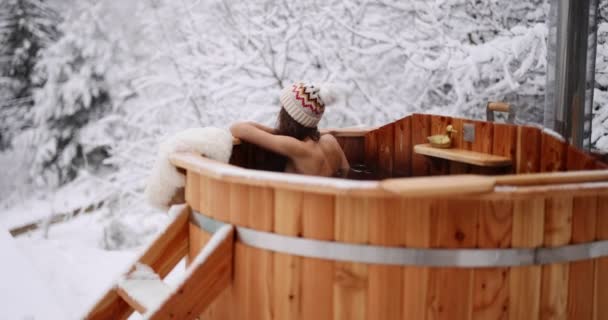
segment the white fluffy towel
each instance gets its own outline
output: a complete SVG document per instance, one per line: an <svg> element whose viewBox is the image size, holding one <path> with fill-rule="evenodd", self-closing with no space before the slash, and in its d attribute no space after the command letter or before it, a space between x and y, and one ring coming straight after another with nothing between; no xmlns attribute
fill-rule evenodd
<svg viewBox="0 0 608 320"><path fill-rule="evenodd" d="M160 143L159 152L150 176L148 179L145 190L145 196L151 205L166 211L169 203L179 188L185 187L185 176L177 171L177 169L169 162L169 156L175 152L195 152L203 155L207 157L221 162L228 163L232 152L232 136L229 130L212 127L207 127L203 128L190 128L179 132L165 139Z"/></svg>

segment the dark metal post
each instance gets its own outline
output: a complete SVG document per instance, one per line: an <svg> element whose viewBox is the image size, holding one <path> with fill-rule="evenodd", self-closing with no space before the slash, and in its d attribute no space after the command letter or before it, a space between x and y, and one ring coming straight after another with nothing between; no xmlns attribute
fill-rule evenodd
<svg viewBox="0 0 608 320"><path fill-rule="evenodd" d="M552 0L549 19L548 58L544 123L545 127L552 129L563 135L569 142L578 147L588 149L590 145L591 129L591 121L594 83L595 63L596 32L597 0Z"/></svg>

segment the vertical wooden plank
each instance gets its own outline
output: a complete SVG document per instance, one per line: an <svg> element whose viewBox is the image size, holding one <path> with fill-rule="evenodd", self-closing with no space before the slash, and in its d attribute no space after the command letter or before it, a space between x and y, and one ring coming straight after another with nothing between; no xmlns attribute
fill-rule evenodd
<svg viewBox="0 0 608 320"><path fill-rule="evenodd" d="M251 186L249 192L249 205L250 210L248 216L248 225L252 228L261 231L272 231L274 216L274 189L267 187Z"/></svg>
<svg viewBox="0 0 608 320"><path fill-rule="evenodd" d="M535 173L540 172L540 160L541 134L539 128L524 126L519 126L517 132L516 163L515 168L517 174L530 173Z"/></svg>
<svg viewBox="0 0 608 320"><path fill-rule="evenodd" d="M561 171L565 170L566 166L566 151L567 143L562 140L543 132L541 136L541 172L550 172Z"/></svg>
<svg viewBox="0 0 608 320"><path fill-rule="evenodd" d="M227 289L221 292L206 309L204 313L200 317L201 320L229 319L234 319L233 314L234 309L233 307L232 296L233 290Z"/></svg>
<svg viewBox="0 0 608 320"><path fill-rule="evenodd" d="M301 299L300 290L301 258L293 255L278 253L273 253L273 317L277 319L299 319L300 314L299 311ZM300 234L302 229L302 208L304 201L302 193L298 191L275 189L274 220L274 233L292 236L296 236Z"/></svg>
<svg viewBox="0 0 608 320"><path fill-rule="evenodd" d="M504 156L510 158L515 164L517 141L517 126L506 124L494 123L494 131L492 141L492 154L497 155ZM516 167L512 166L508 167L504 173L515 173L515 168Z"/></svg>
<svg viewBox="0 0 608 320"><path fill-rule="evenodd" d="M393 155L394 153L393 166L393 177L407 177L411 175L411 155L412 151L411 138L411 116L408 116L394 123L394 148Z"/></svg>
<svg viewBox="0 0 608 320"><path fill-rule="evenodd" d="M583 170L591 170L596 169L596 160L592 156L588 155L582 151L571 145L567 145L566 167L568 171Z"/></svg>
<svg viewBox="0 0 608 320"><path fill-rule="evenodd" d="M210 209L210 203L209 199L211 195L209 185L210 178L204 175L200 175L199 180L199 191L198 208L200 208L200 212L210 217L214 217L212 216L213 210Z"/></svg>
<svg viewBox="0 0 608 320"><path fill-rule="evenodd" d="M442 134L446 134L446 127L452 123L452 118L447 116L435 115L430 115L431 119L431 128L430 135Z"/></svg>
<svg viewBox="0 0 608 320"><path fill-rule="evenodd" d="M457 131L452 135L452 147L455 148L459 149L463 149L463 126L465 119L459 118L452 118L451 121L452 128Z"/></svg>
<svg viewBox="0 0 608 320"><path fill-rule="evenodd" d="M201 180L200 175L195 173L189 170L186 175L185 197L186 201L194 211L201 211L200 204L200 182Z"/></svg>
<svg viewBox="0 0 608 320"><path fill-rule="evenodd" d="M377 139L378 133L376 129L365 134L364 149L365 153L364 158L366 168L371 171L376 176L378 172L378 146Z"/></svg>
<svg viewBox="0 0 608 320"><path fill-rule="evenodd" d="M471 318L473 301L473 270L468 268L432 268L430 272L428 297L429 307L427 317L434 319L448 319L455 320ZM479 202L475 200L434 200L431 230L431 248L470 248L475 247L477 240L477 226L479 206Z"/></svg>
<svg viewBox="0 0 608 320"><path fill-rule="evenodd" d="M508 157L511 159L515 159L516 154L517 138L517 126L508 124L494 123L494 130L492 142L492 154L497 155Z"/></svg>
<svg viewBox="0 0 608 320"><path fill-rule="evenodd" d="M229 222L230 212L231 211L230 206L230 183L217 179L208 179L206 187L207 199L208 212L205 213L209 215L220 221Z"/></svg>
<svg viewBox="0 0 608 320"><path fill-rule="evenodd" d="M209 240L212 235L204 231L197 226L192 223L189 223L189 250L187 260L188 266L190 263L198 254L203 248ZM215 301L199 317L204 320L207 319L212 319L212 314L217 307Z"/></svg>
<svg viewBox="0 0 608 320"><path fill-rule="evenodd" d="M189 223L188 240L189 247L188 248L187 265L189 265L193 259L197 256L200 251L211 237L211 235L201 230L199 227L192 223Z"/></svg>
<svg viewBox="0 0 608 320"><path fill-rule="evenodd" d="M485 153L492 153L493 141L494 126L492 122L480 121L474 121L475 129L475 139L471 146L470 150Z"/></svg>
<svg viewBox="0 0 608 320"><path fill-rule="evenodd" d="M608 257L595 259L595 273L594 300L593 298L594 312L593 319L597 320L608 319ZM605 194L598 195L597 202L596 235L596 240L608 240L608 195L604 193Z"/></svg>
<svg viewBox="0 0 608 320"><path fill-rule="evenodd" d="M233 319L242 319L247 318L247 305L248 283L248 277L253 275L249 275L248 256L248 252L246 246L236 241L234 247L233 280L232 289L232 299ZM239 183L230 183L230 222L238 226L249 227L249 215L253 213L250 206L250 187Z"/></svg>
<svg viewBox="0 0 608 320"><path fill-rule="evenodd" d="M404 221L403 230L405 237L405 246L415 248L430 248L431 220L431 206L432 200L416 198L418 199L403 199L402 202ZM427 319L427 299L430 268L409 266L405 266L403 270L403 320L410 320Z"/></svg>
<svg viewBox="0 0 608 320"><path fill-rule="evenodd" d="M233 315L231 305L233 304L232 299L233 290L223 290L199 317L203 320L210 319L231 319ZM188 261L191 261L202 249L207 243L212 236L191 223L189 229L189 254ZM207 189L201 189L199 194L201 195L199 203L202 213L207 215L207 212L213 212L213 210L206 209L211 203L207 200L215 193ZM200 184L205 186L205 188L209 185L209 178L202 176L200 178Z"/></svg>
<svg viewBox="0 0 608 320"><path fill-rule="evenodd" d="M402 301L403 303L402 293L403 279L402 268L398 266L376 265L369 265L368 272L367 319L395 319L401 320L403 316ZM370 244L389 246L403 246L405 243L405 238L403 232L404 221L405 217L401 205L401 201L396 198L374 198L370 200L369 227L369 240Z"/></svg>
<svg viewBox="0 0 608 320"><path fill-rule="evenodd" d="M219 180L201 176L199 187L199 193L201 196L199 204L202 213L222 221L230 222L230 206L231 202L230 189L231 188L229 183ZM207 308L201 316L202 319L231 319L233 308L230 306L233 304L232 299L233 290L225 290L216 297L216 298ZM211 235L202 235L202 239L206 243Z"/></svg>
<svg viewBox="0 0 608 320"><path fill-rule="evenodd" d="M186 196L189 192L198 193L198 199L195 197L191 198L193 202L192 207L193 210L200 209L198 211L205 215L210 216L211 210L209 210L209 190L208 186L210 178L203 175L198 175L198 191L190 191L186 187ZM197 227L193 227L191 223L189 230L189 255L187 262L191 261L211 238L211 235L202 230ZM201 320L211 319L216 307L215 303L212 303L200 316Z"/></svg>
<svg viewBox="0 0 608 320"><path fill-rule="evenodd" d="M235 241L234 248L233 282L231 290L232 290L232 298L233 320L250 318L247 312L248 301L249 285L248 277L256 275L250 275L248 262L249 260L247 247L241 243Z"/></svg>
<svg viewBox="0 0 608 320"><path fill-rule="evenodd" d="M593 303L589 303L593 296L594 280L594 260L584 260L570 263L569 271L568 314L568 319L585 320L589 320L593 319ZM573 198L572 221L572 244L591 242L595 240L595 230L597 214L597 196L582 196Z"/></svg>
<svg viewBox="0 0 608 320"><path fill-rule="evenodd" d="M508 319L509 277L509 268L480 268L474 270L473 319ZM478 234L477 247L482 248L510 248L511 244L513 209L513 201L503 200L483 202L479 215L479 230Z"/></svg>
<svg viewBox="0 0 608 320"><path fill-rule="evenodd" d="M365 150L364 151L365 144L365 140L364 136L359 136L355 137L349 136L336 136L337 139L351 166L358 164L363 164L364 160Z"/></svg>
<svg viewBox="0 0 608 320"><path fill-rule="evenodd" d="M513 320L526 319L538 319L540 311L541 266L528 266L524 267L512 267L510 271L509 288L509 319ZM513 207L512 248L534 248L542 246L543 242L544 218L544 199L529 199L524 200L514 200Z"/></svg>
<svg viewBox="0 0 608 320"><path fill-rule="evenodd" d="M430 135L446 134L446 130L447 126L451 124L452 120L450 117L445 116L431 115L431 121L430 119L431 127ZM431 164L430 171L430 175L445 175L449 173L450 161L432 157L434 158L429 159Z"/></svg>
<svg viewBox="0 0 608 320"><path fill-rule="evenodd" d="M238 226L248 226L250 209L250 186L238 183L229 183L229 198L230 204L229 219L230 223L234 224Z"/></svg>
<svg viewBox="0 0 608 320"><path fill-rule="evenodd" d="M567 319L568 287L568 263L560 264L542 265L540 319ZM544 247L550 247L561 246L569 243L571 238L572 227L571 223L572 219L572 197L564 196L557 198L547 198L545 206Z"/></svg>
<svg viewBox="0 0 608 320"><path fill-rule="evenodd" d="M342 319L349 320L366 319L366 309L368 273L367 266L363 264L344 262L335 262L335 274L334 279L333 302L334 319L338 320ZM353 243L366 243L368 240L368 223L369 219L368 204L368 199L359 197L349 196L337 196L335 206L335 225L334 236L337 241L341 241Z"/></svg>
<svg viewBox="0 0 608 320"><path fill-rule="evenodd" d="M277 188L274 192L274 212L273 225L274 233L293 236L298 236L301 231L302 217L303 193L299 191L286 190Z"/></svg>
<svg viewBox="0 0 608 320"><path fill-rule="evenodd" d="M608 164L600 160L596 160L595 163L594 168L592 169L596 169L600 170L604 169L608 169Z"/></svg>
<svg viewBox="0 0 608 320"><path fill-rule="evenodd" d="M378 163L378 178L381 179L392 177L393 167L394 139L394 124L388 124L378 129L377 134L377 141Z"/></svg>
<svg viewBox="0 0 608 320"><path fill-rule="evenodd" d="M411 143L412 147L418 144L428 143L427 137L430 135L430 116L422 114L413 114L411 120L412 131L411 134ZM427 176L430 172L430 160L425 156L412 153L412 161L411 176Z"/></svg>
<svg viewBox="0 0 608 320"><path fill-rule="evenodd" d="M302 301L302 319L329 320L333 318L333 290L334 262L329 260L308 258L304 258L302 262ZM307 238L330 241L334 239L334 218L335 198L333 195L311 194L304 194L304 204L302 210L302 236Z"/></svg>
<svg viewBox="0 0 608 320"><path fill-rule="evenodd" d="M453 127L457 132L452 135L452 147L458 149L465 149L463 138L463 125L465 120L461 118L452 118L452 123L451 123ZM459 162L455 161L449 161L449 174L463 174L470 173L472 167L464 163Z"/></svg>
<svg viewBox="0 0 608 320"><path fill-rule="evenodd" d="M247 299L247 319L273 319L272 292L273 257L272 252L258 249L251 247L247 247L248 268L249 266L247 281L248 294ZM251 210L248 217L248 224L251 228L262 231L272 231L273 226L274 208L274 190L266 187L252 187L250 188L249 201Z"/></svg>
<svg viewBox="0 0 608 320"><path fill-rule="evenodd" d="M475 139L472 143L468 142L465 143L470 150L483 153L492 153L493 141L494 126L492 122L480 121L474 121L475 129ZM487 174L497 174L496 169L486 167L472 166L471 173Z"/></svg>

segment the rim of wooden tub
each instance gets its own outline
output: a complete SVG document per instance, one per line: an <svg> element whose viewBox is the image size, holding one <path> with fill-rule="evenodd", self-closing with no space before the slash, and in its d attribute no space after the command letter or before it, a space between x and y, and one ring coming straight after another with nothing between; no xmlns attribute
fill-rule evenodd
<svg viewBox="0 0 608 320"><path fill-rule="evenodd" d="M470 174L439 176L391 178L380 180L367 181L322 177L248 169L220 162L192 153L175 153L170 156L171 163L179 168L223 181L248 185L268 187L323 194L384 197L405 197L409 198L428 197L474 197L481 200L488 199L510 199L520 197L532 197L549 193L556 195L576 191L578 195L604 193L608 193L608 169L541 173L515 174L492 176Z"/></svg>

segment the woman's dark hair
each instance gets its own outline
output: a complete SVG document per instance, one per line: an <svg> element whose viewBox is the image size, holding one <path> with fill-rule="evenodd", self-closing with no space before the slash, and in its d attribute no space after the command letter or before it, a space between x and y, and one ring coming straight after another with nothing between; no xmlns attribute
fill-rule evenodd
<svg viewBox="0 0 608 320"><path fill-rule="evenodd" d="M317 142L320 138L320 134L317 128L308 128L298 123L288 114L284 108L281 108L277 119L277 123L275 131L276 134L290 136L302 141L309 138ZM270 151L257 147L253 168L264 170L280 172L284 172L288 159L288 158Z"/></svg>
<svg viewBox="0 0 608 320"><path fill-rule="evenodd" d="M297 139L302 141L308 138L312 139L314 141L319 141L320 137L320 134L317 127L312 128L306 127L295 121L287 112L284 108L281 108L278 116L277 123L276 134L290 136Z"/></svg>

